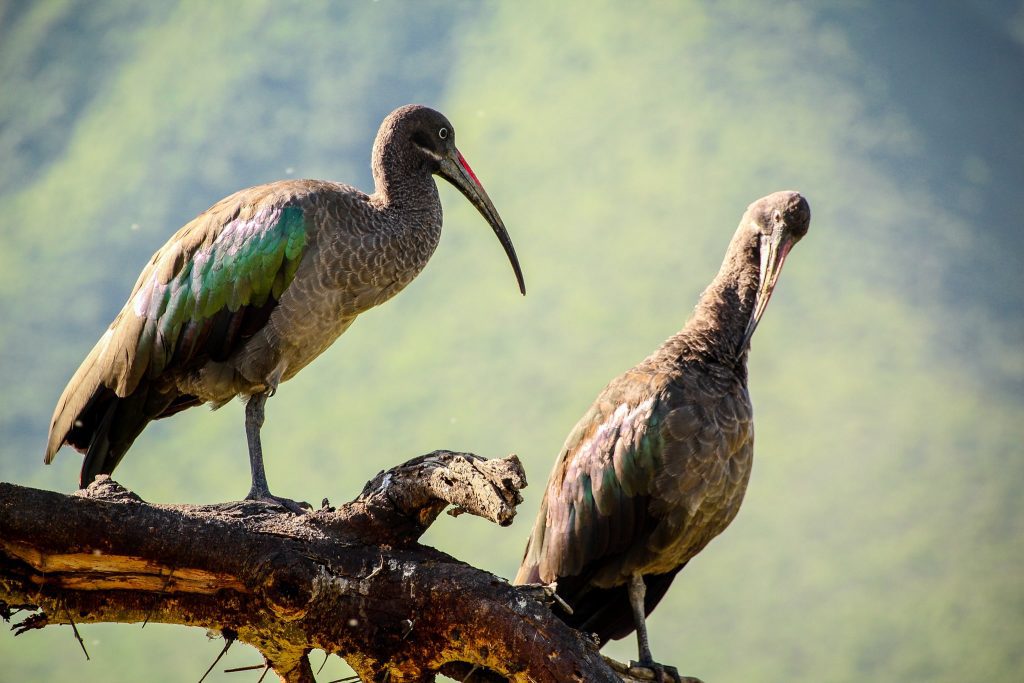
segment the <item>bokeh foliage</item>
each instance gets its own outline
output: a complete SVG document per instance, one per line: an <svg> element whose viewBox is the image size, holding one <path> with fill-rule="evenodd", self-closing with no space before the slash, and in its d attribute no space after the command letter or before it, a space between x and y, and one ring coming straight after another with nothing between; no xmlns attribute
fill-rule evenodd
<svg viewBox="0 0 1024 683"><path fill-rule="evenodd" d="M446 232L431 265L404 293L364 319L270 402L264 435L269 479L277 492L314 501L350 499L378 469L438 447L521 455L533 482L517 524L505 531L469 518L439 521L427 541L505 577L513 574L549 469L564 436L603 384L676 331L712 276L745 204L775 189L800 189L813 205L812 231L794 252L754 344L750 374L759 430L755 470L746 502L734 525L685 570L652 620L654 654L710 681L832 680L1014 681L1024 667L1024 509L1018 489L1024 478L1024 252L1018 243L1024 202L1024 6L994 0L930 3L569 2L557 3L326 2L156 3L10 2L0 9L0 358L0 477L22 483L71 491L81 459L68 451L46 470L39 465L50 411L65 381L123 302L141 266L172 231L225 193L280 177L328 177L369 188L368 153L377 122L393 107L413 100L436 105L456 123L459 142L508 224L525 268L529 295L522 300L489 228L456 191L442 187ZM185 680L198 677L219 648L196 631L149 626L85 626L93 662L85 663L66 628L0 639L0 658L12 680ZM147 500L208 502L241 496L249 485L239 404L214 412L194 410L149 427L116 473ZM256 654L237 647L230 665L254 663ZM608 649L629 658L634 644L626 640Z"/></svg>

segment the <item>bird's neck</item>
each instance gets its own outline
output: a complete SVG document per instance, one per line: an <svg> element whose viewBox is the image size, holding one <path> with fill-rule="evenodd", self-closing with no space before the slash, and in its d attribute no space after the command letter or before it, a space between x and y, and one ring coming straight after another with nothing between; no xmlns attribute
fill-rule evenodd
<svg viewBox="0 0 1024 683"><path fill-rule="evenodd" d="M371 162L374 184L374 192L371 196L371 203L381 210L398 212L404 219L403 226L412 229L423 228L440 229L441 207L437 186L430 168L423 166L417 156L402 152L408 148L392 143L389 135L377 140L374 147Z"/></svg>
<svg viewBox="0 0 1024 683"><path fill-rule="evenodd" d="M687 356L704 358L741 369L745 368L749 347L744 342L745 332L753 311L759 280L760 267L757 236L741 226L732 240L718 274L702 294L692 315L682 330L665 344L666 351L678 357Z"/></svg>

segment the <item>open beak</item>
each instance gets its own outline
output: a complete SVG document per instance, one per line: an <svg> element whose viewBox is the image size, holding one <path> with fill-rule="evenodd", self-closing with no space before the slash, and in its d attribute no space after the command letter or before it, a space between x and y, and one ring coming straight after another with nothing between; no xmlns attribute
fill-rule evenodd
<svg viewBox="0 0 1024 683"><path fill-rule="evenodd" d="M790 250L795 243L788 231L779 229L776 237L762 236L760 248L760 276L759 285L754 304L753 312L746 328L743 341L740 347L741 351L747 348L762 315L773 293L786 258Z"/></svg>
<svg viewBox="0 0 1024 683"><path fill-rule="evenodd" d="M525 286L523 274L513 245L501 218L475 174L460 152L452 145L448 154L444 156L440 164L439 174L460 190L465 197L472 203L489 223L504 249L515 273L521 293L525 295Z"/></svg>

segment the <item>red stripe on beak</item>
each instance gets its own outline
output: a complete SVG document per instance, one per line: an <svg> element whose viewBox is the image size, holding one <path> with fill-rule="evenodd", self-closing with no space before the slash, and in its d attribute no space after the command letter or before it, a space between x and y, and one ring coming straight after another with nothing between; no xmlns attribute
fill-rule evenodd
<svg viewBox="0 0 1024 683"><path fill-rule="evenodd" d="M457 152L458 156L458 160L463 169L478 186L482 187L482 184L461 153L462 152Z"/></svg>

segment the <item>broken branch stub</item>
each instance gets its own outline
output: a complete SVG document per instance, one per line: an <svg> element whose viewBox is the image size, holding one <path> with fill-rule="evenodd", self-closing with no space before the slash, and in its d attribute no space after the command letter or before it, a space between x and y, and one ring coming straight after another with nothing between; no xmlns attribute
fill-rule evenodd
<svg viewBox="0 0 1024 683"><path fill-rule="evenodd" d="M381 472L365 486L359 497L346 506L351 514L347 524L358 526L354 518L365 512L367 523L375 522L368 531L378 542L389 537L393 543L415 542L446 507L453 506L452 515L468 512L503 526L511 524L522 497L519 491L527 485L525 473L517 456L488 460L472 454L440 450L411 460L397 467ZM382 521L387 528L379 528Z"/></svg>

